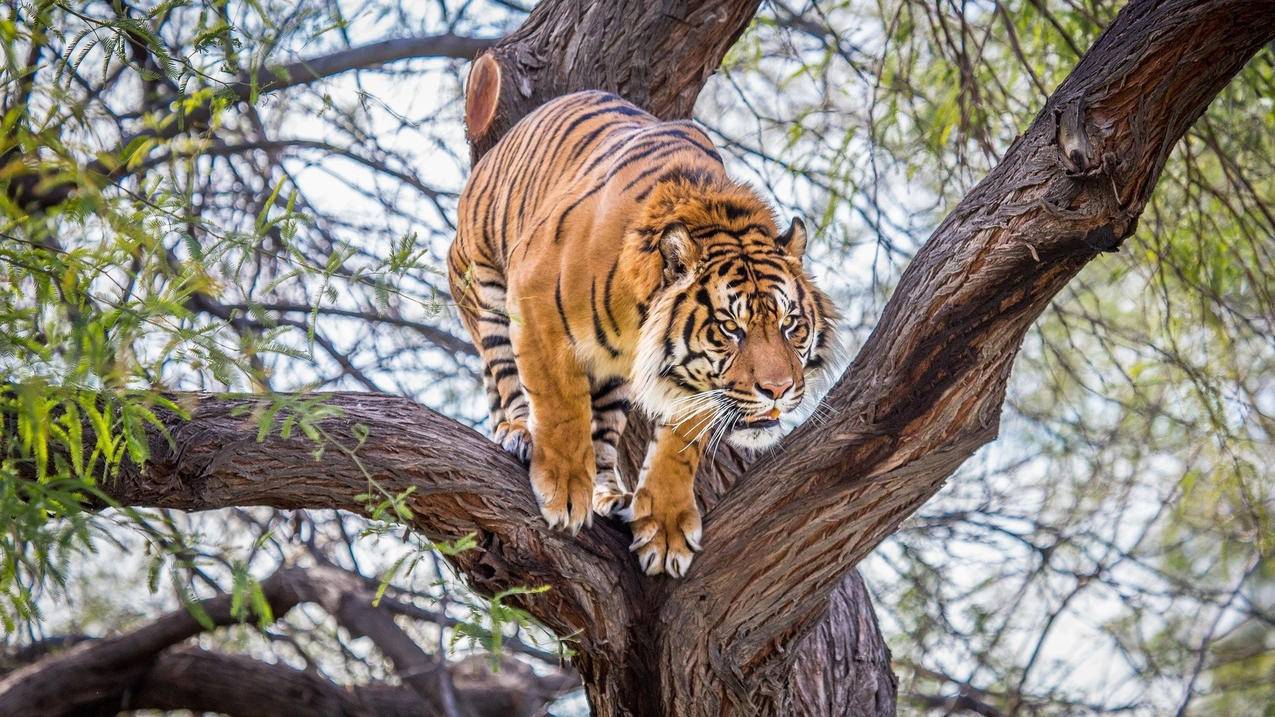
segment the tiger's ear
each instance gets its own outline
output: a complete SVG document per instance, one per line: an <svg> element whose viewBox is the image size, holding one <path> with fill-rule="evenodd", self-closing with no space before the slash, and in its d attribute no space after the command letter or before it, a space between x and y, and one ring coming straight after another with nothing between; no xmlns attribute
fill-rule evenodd
<svg viewBox="0 0 1275 717"><path fill-rule="evenodd" d="M664 278L667 284L675 281L687 273L699 258L699 249L690 236L686 226L679 222L669 225L664 231L659 241L659 250L664 262Z"/></svg>
<svg viewBox="0 0 1275 717"><path fill-rule="evenodd" d="M807 245L807 234L804 222L800 217L794 217L788 229L776 238L777 244L795 258L802 258Z"/></svg>

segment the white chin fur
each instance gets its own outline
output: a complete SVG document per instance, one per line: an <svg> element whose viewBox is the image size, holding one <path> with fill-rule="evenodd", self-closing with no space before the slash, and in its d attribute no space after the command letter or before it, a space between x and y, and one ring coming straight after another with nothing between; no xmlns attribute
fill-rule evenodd
<svg viewBox="0 0 1275 717"><path fill-rule="evenodd" d="M779 425L766 428L747 428L736 430L728 436L727 441L733 446L737 448L755 450L762 450L773 446L784 436L784 429Z"/></svg>

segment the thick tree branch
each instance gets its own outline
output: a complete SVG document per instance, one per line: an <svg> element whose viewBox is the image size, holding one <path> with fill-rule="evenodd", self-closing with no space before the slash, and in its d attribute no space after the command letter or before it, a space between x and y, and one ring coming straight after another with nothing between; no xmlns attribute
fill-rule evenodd
<svg viewBox="0 0 1275 717"><path fill-rule="evenodd" d="M376 715L440 715L437 711L428 712L423 709L418 695L409 688L384 685L361 686L342 688L317 674L238 655L222 654L190 646L177 646L160 653L142 674L130 681L117 682L118 691L83 709L79 714L115 715L124 710L188 710L194 712L212 712L243 717L287 717L295 714L372 717Z"/></svg>
<svg viewBox="0 0 1275 717"><path fill-rule="evenodd" d="M697 650L689 670L686 641L670 639L663 649L665 664L678 679L665 704L695 704L711 715L725 702L742 712L783 712L773 700L793 658L782 646L801 636L824 612L827 594L853 566L935 492L968 456L995 437L1010 367L1028 328L1057 292L1095 255L1114 250L1132 232L1170 150L1213 97L1275 33L1275 3L1270 0L1133 0L1101 36L1000 163L942 223L905 272L877 327L826 402L836 417L822 425L805 424L776 451L758 462L706 519L704 550L686 581L676 586L661 616L676 625L667 635L708 634L707 647ZM726 686L720 694L703 693L704 683Z"/></svg>
<svg viewBox="0 0 1275 717"><path fill-rule="evenodd" d="M162 412L172 445L156 432L151 439L152 456L142 468L127 463L115 478L99 485L105 495L122 505L204 510L232 506L262 505L290 509L341 509L371 515L385 499L402 494L413 513L411 526L431 539L452 540L474 533L481 549L464 552L451 559L476 589L488 594L515 587L553 585L553 591L521 597L518 602L560 635L574 635L586 629L611 651L626 643L627 625L633 618L626 595L643 595L650 583L639 576L628 552L629 534L609 520L574 538L548 528L541 519L523 466L477 432L406 399L359 393L324 394L326 405L341 410L342 417L321 422L322 445L297 435L285 440L275 431L258 443L256 418L271 405L271 398L181 394L173 397L189 409L189 420Z"/></svg>
<svg viewBox="0 0 1275 717"><path fill-rule="evenodd" d="M75 714L111 716L123 711L150 710L210 712L241 717L290 717L301 714L323 717L443 717L444 713L422 702L419 695L409 687L384 684L340 686L311 671L305 671L240 655L225 654L180 644L158 653L139 676L122 669L113 683L113 691L94 702L76 708ZM578 684L569 674L536 675L526 665L507 660L495 674L487 666L486 658L470 657L449 666L458 701L472 717L531 717L556 696Z"/></svg>

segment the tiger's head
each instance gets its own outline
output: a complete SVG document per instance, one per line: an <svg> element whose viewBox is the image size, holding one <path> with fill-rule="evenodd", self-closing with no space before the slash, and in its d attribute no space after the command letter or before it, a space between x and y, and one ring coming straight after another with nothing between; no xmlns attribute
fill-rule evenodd
<svg viewBox="0 0 1275 717"><path fill-rule="evenodd" d="M635 361L634 395L638 404L660 421L687 426L691 435L711 443L723 439L740 448L769 448L783 436L780 418L797 413L811 396L818 398L839 347L835 331L836 311L828 297L815 286L802 265L808 235L803 222L795 217L785 231L778 231L771 208L749 188L722 179L710 185L689 181L674 181L656 187L648 204L644 224L639 224L647 253L658 256L662 287L642 323Z"/></svg>

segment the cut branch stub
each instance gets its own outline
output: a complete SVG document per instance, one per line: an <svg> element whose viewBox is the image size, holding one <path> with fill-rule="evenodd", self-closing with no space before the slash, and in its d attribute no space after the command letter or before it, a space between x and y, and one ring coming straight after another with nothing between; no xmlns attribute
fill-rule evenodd
<svg viewBox="0 0 1275 717"><path fill-rule="evenodd" d="M465 114L466 136L471 143L488 132L497 110L501 86L501 73L499 63L489 54L483 54L473 65L469 73L465 91Z"/></svg>

